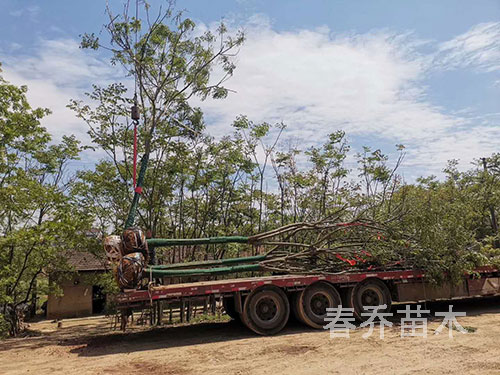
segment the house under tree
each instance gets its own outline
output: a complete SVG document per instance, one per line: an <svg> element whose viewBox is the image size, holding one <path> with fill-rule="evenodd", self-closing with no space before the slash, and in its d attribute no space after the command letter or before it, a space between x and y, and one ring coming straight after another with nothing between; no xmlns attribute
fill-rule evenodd
<svg viewBox="0 0 500 375"><path fill-rule="evenodd" d="M105 262L89 252L73 251L69 253L68 262L77 272L71 273L59 274L57 278L52 275L51 282L57 282L62 290L62 296L58 296L54 294L49 294L47 304L47 318L52 319L69 318L80 317L103 313L106 301L106 296L103 292L101 287L95 284L96 276L107 271Z"/></svg>

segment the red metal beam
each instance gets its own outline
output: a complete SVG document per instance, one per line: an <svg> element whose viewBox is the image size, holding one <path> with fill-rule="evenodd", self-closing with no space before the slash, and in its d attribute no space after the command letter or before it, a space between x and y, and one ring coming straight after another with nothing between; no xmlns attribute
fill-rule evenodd
<svg viewBox="0 0 500 375"><path fill-rule="evenodd" d="M335 284L342 284L357 283L369 278L378 278L384 280L393 280L416 279L425 277L423 271L415 270L407 270L403 271L392 271L357 273L349 273L334 275L294 275L276 276L258 277L242 279L235 279L212 281L205 281L182 284L175 284L153 287L150 291L146 290L140 290L126 291L117 295L117 303L124 304L141 301L197 296L246 291L250 291L261 286L271 284L281 288L290 288L306 286L320 280L325 280ZM498 270L488 267L481 267L475 271L482 273L498 272Z"/></svg>

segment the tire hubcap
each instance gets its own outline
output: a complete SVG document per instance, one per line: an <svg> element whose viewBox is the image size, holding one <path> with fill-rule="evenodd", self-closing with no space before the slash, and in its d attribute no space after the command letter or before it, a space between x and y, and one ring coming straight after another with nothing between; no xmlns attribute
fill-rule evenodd
<svg viewBox="0 0 500 375"><path fill-rule="evenodd" d="M256 308L256 313L258 318L263 321L270 321L274 318L276 317L278 311L278 307L275 301L271 298L263 298L257 303Z"/></svg>
<svg viewBox="0 0 500 375"><path fill-rule="evenodd" d="M326 309L331 306L329 298L325 294L321 293L316 293L318 294L313 295L311 299L310 305L312 313L319 317L326 315Z"/></svg>
<svg viewBox="0 0 500 375"><path fill-rule="evenodd" d="M378 291L372 289L368 289L362 292L361 299L362 306L379 306L381 302L381 297L378 292Z"/></svg>

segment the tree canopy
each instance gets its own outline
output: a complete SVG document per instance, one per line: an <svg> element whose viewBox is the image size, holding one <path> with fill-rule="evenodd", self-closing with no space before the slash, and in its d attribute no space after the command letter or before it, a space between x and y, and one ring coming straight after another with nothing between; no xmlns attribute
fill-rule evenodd
<svg viewBox="0 0 500 375"><path fill-rule="evenodd" d="M77 206L71 195L71 189L76 179L67 172L68 161L77 159L82 148L74 136L64 136L60 143L54 143L46 129L40 125L40 120L51 111L41 108L32 109L26 98L27 88L11 85L0 76L0 198L2 202L0 210L0 295L1 317L9 322L9 331L13 336L19 329L18 316L29 308L28 304L35 305L37 292L48 292L37 281L40 276L47 277L51 270L67 269L65 255L68 250L88 247L90 242L86 240L86 231L91 228L93 217L88 215Z"/></svg>

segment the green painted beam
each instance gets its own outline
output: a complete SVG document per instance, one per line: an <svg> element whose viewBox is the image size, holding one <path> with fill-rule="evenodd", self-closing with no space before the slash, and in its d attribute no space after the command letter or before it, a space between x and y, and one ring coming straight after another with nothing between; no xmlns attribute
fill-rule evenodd
<svg viewBox="0 0 500 375"><path fill-rule="evenodd" d="M139 201L144 181L149 159L150 141L147 139L145 148L146 148L145 152L141 160L140 164L140 168L137 180L137 187L135 190L133 198L125 224L125 229L126 229L134 225L137 208Z"/></svg>
<svg viewBox="0 0 500 375"><path fill-rule="evenodd" d="M177 269L188 268L192 268L208 266L223 265L238 264L256 262L262 261L266 259L266 255L259 255L255 256L236 258L232 258L216 260L211 260L194 262L182 263L171 264L165 265L154 265L149 267L155 270Z"/></svg>
<svg viewBox="0 0 500 375"><path fill-rule="evenodd" d="M240 236L229 236L225 237L211 237L207 238L185 239L146 239L149 246L157 247L168 246L196 245L211 244L237 243L248 243L248 237Z"/></svg>
<svg viewBox="0 0 500 375"><path fill-rule="evenodd" d="M146 268L144 276L148 276L151 272L153 278L169 277L192 276L201 276L227 274L241 272L260 271L262 270L259 264L252 264L248 265L239 265L227 267L223 267L203 269L167 270L162 270Z"/></svg>

